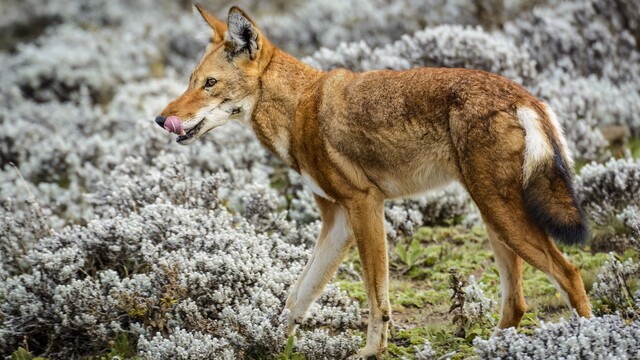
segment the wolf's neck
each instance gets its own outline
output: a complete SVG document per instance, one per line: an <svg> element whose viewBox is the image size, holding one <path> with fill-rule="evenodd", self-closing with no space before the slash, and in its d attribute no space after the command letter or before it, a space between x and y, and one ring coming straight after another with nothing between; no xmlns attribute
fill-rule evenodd
<svg viewBox="0 0 640 360"><path fill-rule="evenodd" d="M307 65L280 50L275 50L273 56L262 77L261 88L261 93L253 111L252 126L255 133L262 144L290 166L295 167L295 160L289 153L293 123L300 98L308 87L323 73Z"/></svg>

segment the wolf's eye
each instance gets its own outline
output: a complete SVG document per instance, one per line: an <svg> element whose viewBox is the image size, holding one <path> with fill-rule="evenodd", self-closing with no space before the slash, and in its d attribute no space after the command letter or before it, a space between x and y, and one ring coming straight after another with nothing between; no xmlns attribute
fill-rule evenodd
<svg viewBox="0 0 640 360"><path fill-rule="evenodd" d="M209 88L213 86L217 83L217 80L214 78L210 77L208 78L207 78L205 83L204 88Z"/></svg>

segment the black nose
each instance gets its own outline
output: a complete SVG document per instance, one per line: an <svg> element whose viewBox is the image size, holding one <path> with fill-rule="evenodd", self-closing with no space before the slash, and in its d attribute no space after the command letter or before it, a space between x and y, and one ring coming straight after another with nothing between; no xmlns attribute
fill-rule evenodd
<svg viewBox="0 0 640 360"><path fill-rule="evenodd" d="M155 119L155 121L160 127L164 127L164 124L166 120L166 118L162 116L157 116Z"/></svg>

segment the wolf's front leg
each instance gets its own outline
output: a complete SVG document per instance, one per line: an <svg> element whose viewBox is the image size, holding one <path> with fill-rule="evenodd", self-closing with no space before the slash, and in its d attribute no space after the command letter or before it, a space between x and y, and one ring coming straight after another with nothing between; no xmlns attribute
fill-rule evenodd
<svg viewBox="0 0 640 360"><path fill-rule="evenodd" d="M391 318L391 312L388 294L388 265L386 233L384 227L384 201L382 197L369 194L351 202L348 206L349 220L352 226L362 266L362 271L370 310L366 344L364 348L360 351L359 356L366 359L378 356L386 350L388 325Z"/></svg>
<svg viewBox="0 0 640 360"><path fill-rule="evenodd" d="M312 255L289 295L286 304L286 308L289 312L288 337L294 333L296 325L302 322L311 303L317 299L341 262L353 239L346 211L338 205L322 198L316 196L316 201L321 211L322 222L322 228Z"/></svg>

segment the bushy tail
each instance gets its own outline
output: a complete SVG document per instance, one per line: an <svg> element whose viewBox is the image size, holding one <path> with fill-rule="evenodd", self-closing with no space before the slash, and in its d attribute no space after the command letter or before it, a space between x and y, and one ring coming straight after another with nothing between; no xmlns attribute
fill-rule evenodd
<svg viewBox="0 0 640 360"><path fill-rule="evenodd" d="M589 235L585 215L578 202L573 188L572 175L572 161L568 154L564 138L554 114L545 104L535 107L535 116L528 112L529 108L518 108L518 116L525 129L525 141L524 182L523 187L525 207L526 211L536 223L544 229L556 240L562 243L572 245L585 242Z"/></svg>

